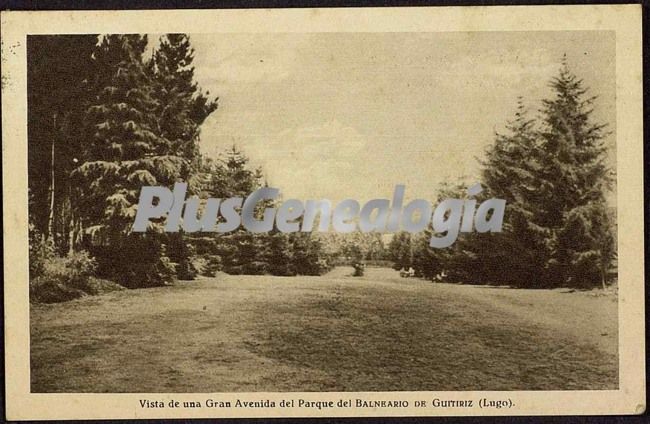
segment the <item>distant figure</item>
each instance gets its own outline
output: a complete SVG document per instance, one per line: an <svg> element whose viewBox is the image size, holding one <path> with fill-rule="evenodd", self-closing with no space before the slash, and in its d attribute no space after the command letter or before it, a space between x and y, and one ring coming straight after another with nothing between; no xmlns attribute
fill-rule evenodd
<svg viewBox="0 0 650 424"><path fill-rule="evenodd" d="M413 267L409 267L408 274L409 277L414 277L415 275L415 269L414 271Z"/></svg>

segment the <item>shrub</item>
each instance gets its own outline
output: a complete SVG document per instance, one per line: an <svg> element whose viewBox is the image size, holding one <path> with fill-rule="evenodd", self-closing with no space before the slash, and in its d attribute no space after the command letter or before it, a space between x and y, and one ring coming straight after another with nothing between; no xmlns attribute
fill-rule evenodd
<svg viewBox="0 0 650 424"><path fill-rule="evenodd" d="M156 275L160 280L164 284L171 284L175 279L177 270L175 266L167 256L161 256L155 266L156 271Z"/></svg>
<svg viewBox="0 0 650 424"><path fill-rule="evenodd" d="M175 269L177 278L181 280L193 280L197 274L197 270L194 265L189 258L183 258L180 262L176 264Z"/></svg>
<svg viewBox="0 0 650 424"><path fill-rule="evenodd" d="M208 255L193 256L190 260L194 268L198 274L203 276L212 277L216 276L216 273L222 270L222 264L221 257L217 255L213 255L207 254Z"/></svg>
<svg viewBox="0 0 650 424"><path fill-rule="evenodd" d="M330 271L334 268L333 261L325 259L326 258L319 258L317 262L317 266L319 271L319 275L322 275Z"/></svg>
<svg viewBox="0 0 650 424"><path fill-rule="evenodd" d="M265 261L253 260L242 265L242 273L248 275L264 275L268 273L268 263Z"/></svg>
<svg viewBox="0 0 650 424"><path fill-rule="evenodd" d="M206 275L207 259L205 256L201 255L191 256L190 260L192 264L198 275Z"/></svg>
<svg viewBox="0 0 650 424"><path fill-rule="evenodd" d="M30 301L40 303L57 303L72 300L86 295L85 291L68 286L63 282L54 278L43 275L30 281Z"/></svg>
<svg viewBox="0 0 650 424"><path fill-rule="evenodd" d="M190 258L193 254L195 249L193 247L186 238L183 233L179 232L177 233L171 233L167 234L167 237L165 249L166 254L175 265L176 273L176 277L181 280L192 280L197 276L197 271L193 264L191 263Z"/></svg>
<svg viewBox="0 0 650 424"><path fill-rule="evenodd" d="M51 278L60 281L69 286L79 289L87 288L88 278L96 271L97 265L95 259L89 256L88 252L84 251L73 252L64 257L55 256L47 260L44 265L44 271L43 276Z"/></svg>
<svg viewBox="0 0 650 424"><path fill-rule="evenodd" d="M88 280L88 289L86 292L91 295L97 295L114 291L126 290L126 288L116 283L109 280L102 279L95 277L91 276Z"/></svg>
<svg viewBox="0 0 650 424"><path fill-rule="evenodd" d="M354 270L353 276L358 277L360 277L364 275L364 268L365 268L364 264L357 262L353 264Z"/></svg>
<svg viewBox="0 0 650 424"><path fill-rule="evenodd" d="M31 280L43 274L46 261L50 260L54 255L54 247L52 243L44 239L43 235L35 228L34 224L29 223L29 275Z"/></svg>
<svg viewBox="0 0 650 424"><path fill-rule="evenodd" d="M212 277L216 276L216 273L222 270L223 266L221 257L217 255L209 255L207 260L206 269L206 276L212 276Z"/></svg>
<svg viewBox="0 0 650 424"><path fill-rule="evenodd" d="M37 302L50 303L66 301L83 296L92 291L89 286L89 279L96 270L97 265L95 260L85 251L71 253L64 257L54 256L48 256L44 258L40 267L40 274L35 277L30 276L30 300Z"/></svg>
<svg viewBox="0 0 650 424"><path fill-rule="evenodd" d="M143 233L132 233L118 244L95 244L91 246L91 252L99 261L97 276L103 278L114 281L127 288L137 288L154 287L172 283L176 276L176 266L166 253L166 248L157 234Z"/></svg>

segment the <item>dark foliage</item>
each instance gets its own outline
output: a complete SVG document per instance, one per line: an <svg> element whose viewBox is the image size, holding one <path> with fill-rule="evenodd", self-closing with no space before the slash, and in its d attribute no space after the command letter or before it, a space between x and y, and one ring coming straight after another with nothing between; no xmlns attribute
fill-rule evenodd
<svg viewBox="0 0 650 424"><path fill-rule="evenodd" d="M611 215L604 194L611 188L612 172L606 164L606 149L603 143L605 125L592 122L591 116L594 97L585 97L587 91L580 80L570 72L565 60L557 77L551 81L552 97L544 101L540 120L530 119L520 98L514 119L506 125L507 133L497 135L483 162L483 183L485 191L476 198L479 202L491 197L507 200L503 231L499 233L461 233L454 245L446 249L432 249L428 247L429 231L409 241L407 235L396 235L389 249L398 269L413 264L418 275L430 279L437 279L474 284L500 284L536 288L566 286L588 288L607 284L609 271L616 251ZM442 189L439 198L465 198L466 194L462 185Z"/></svg>

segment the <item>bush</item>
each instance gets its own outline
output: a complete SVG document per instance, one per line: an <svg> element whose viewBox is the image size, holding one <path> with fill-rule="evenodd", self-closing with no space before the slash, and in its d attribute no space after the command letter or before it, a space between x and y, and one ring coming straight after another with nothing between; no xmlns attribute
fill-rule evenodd
<svg viewBox="0 0 650 424"><path fill-rule="evenodd" d="M86 292L91 295L98 295L114 291L126 290L126 288L116 283L109 280L102 279L91 276L88 281L88 286L89 290Z"/></svg>
<svg viewBox="0 0 650 424"><path fill-rule="evenodd" d="M44 239L43 235L37 231L34 224L29 223L29 275L31 280L43 275L46 261L47 261L54 257L54 247L52 243Z"/></svg>
<svg viewBox="0 0 650 424"><path fill-rule="evenodd" d="M96 261L85 251L71 253L64 257L50 256L45 257L40 265L40 275L30 278L30 299L36 302L51 303L71 300L82 296L93 291L89 285L89 280L97 267Z"/></svg>
<svg viewBox="0 0 650 424"><path fill-rule="evenodd" d="M243 264L242 269L242 273L248 275L263 275L268 274L268 270L269 264L265 261L254 260Z"/></svg>
<svg viewBox="0 0 650 424"><path fill-rule="evenodd" d="M198 274L203 276L212 277L216 276L216 273L222 270L222 261L220 256L216 255L211 255L207 255L195 256L190 259L192 265Z"/></svg>
<svg viewBox="0 0 650 424"><path fill-rule="evenodd" d="M163 284L171 284L175 279L177 270L175 266L168 257L163 255L159 259L155 265L155 274L162 283Z"/></svg>
<svg viewBox="0 0 650 424"><path fill-rule="evenodd" d="M166 248L159 235L148 233L132 233L118 243L104 244L95 244L91 246L91 252L99 261L97 276L103 278L114 281L127 288L140 288L161 286L172 283L175 279L177 270L175 264L166 253Z"/></svg>
<svg viewBox="0 0 650 424"><path fill-rule="evenodd" d="M354 270L353 276L356 277L360 277L364 275L364 268L365 268L364 264L357 262L353 264Z"/></svg>
<svg viewBox="0 0 650 424"><path fill-rule="evenodd" d="M178 263L177 263L175 267L176 273L177 278L181 280L194 280L197 274L197 270L189 258L185 258Z"/></svg>
<svg viewBox="0 0 650 424"><path fill-rule="evenodd" d="M221 257L217 255L210 255L207 257L206 272L205 276L212 276L212 277L216 276L216 273L222 270L223 266Z"/></svg>
<svg viewBox="0 0 650 424"><path fill-rule="evenodd" d="M175 265L176 277L181 280L193 280L197 274L197 270L191 262L190 259L195 250L188 242L183 233L180 232L176 233L169 233L167 237L165 249L166 254Z"/></svg>
<svg viewBox="0 0 650 424"><path fill-rule="evenodd" d="M71 287L56 278L54 278L43 275L30 281L30 301L40 303L57 303L72 300L86 295L86 293L82 290Z"/></svg>
<svg viewBox="0 0 650 424"><path fill-rule="evenodd" d="M95 259L89 256L88 252L84 251L73 252L64 257L55 256L45 261L44 266L44 271L43 276L62 282L71 287L84 290L87 286L88 278L96 271L97 265Z"/></svg>

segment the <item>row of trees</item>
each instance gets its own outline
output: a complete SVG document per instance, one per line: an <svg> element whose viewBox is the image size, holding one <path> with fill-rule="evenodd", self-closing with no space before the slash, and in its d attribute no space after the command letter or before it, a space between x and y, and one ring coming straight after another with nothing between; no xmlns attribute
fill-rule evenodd
<svg viewBox="0 0 650 424"><path fill-rule="evenodd" d="M482 184L486 189L478 200L494 197L507 200L503 231L499 233L463 233L452 247L445 249L433 249L428 246L430 231L420 234L398 233L389 244L389 254L397 268L413 266L417 273L426 278L438 278L467 283L505 284L528 287L548 287L563 286L584 287L605 286L616 255L614 214L605 197L613 182L613 172L607 165L607 153L604 141L606 134L604 124L594 122L592 115L594 96L588 96L582 81L571 72L564 57L560 72L550 83L552 97L543 100L539 118L531 118L520 98L514 118L508 123L506 134L497 134L494 142L488 149L483 163ZM461 198L466 196L463 184L445 185L440 191L438 201L448 197Z"/></svg>
<svg viewBox="0 0 650 424"><path fill-rule="evenodd" d="M145 185L171 186L178 181L187 181L189 194L221 198L248 194L262 185L263 177L259 171L250 169L247 158L234 147L217 160L206 159L199 152L200 127L207 117L217 109L217 100L202 91L194 79L193 50L186 34L165 34L150 55L146 54L149 43L146 35L127 35L33 36L28 37L29 190L31 277L36 278L44 269L42 262L53 256L70 256L86 251L96 262L94 273L129 287L158 286L176 277L192 278L198 269L210 274L220 269L233 273L318 274L326 268L320 241L309 234L255 234L239 231L226 235L191 236L181 233L163 233L162 222L154 222L145 234L130 233L141 187Z"/></svg>
<svg viewBox="0 0 650 424"><path fill-rule="evenodd" d="M282 233L275 230L269 233L252 233L241 227L234 231L223 234L197 233L187 234L183 238L194 256L204 259L203 267L208 275L212 275L217 268L231 274L268 274L285 276L300 275L318 275L329 269L329 255L324 250L320 239L311 233ZM247 158L233 146L217 161L204 159L201 176L204 180L198 195L204 199L211 197L216 198L245 197L262 186L267 185L260 170L251 169ZM260 217L264 208L277 206L274 202L268 201L258 206Z"/></svg>
<svg viewBox="0 0 650 424"><path fill-rule="evenodd" d="M187 181L189 192L203 198L245 196L265 184L263 173L249 166L248 159L233 146L215 161L199 154L200 126L217 108L217 100L204 93L194 80L193 53L189 38L183 34L166 34L150 54L145 54L150 43L144 35L116 35L28 36L28 62L30 269L33 278L43 272L42 259L89 252L95 273L130 287L159 285L175 277L192 278L198 270L209 275L221 269L230 273L289 275L322 273L334 263L391 258L398 268L413 266L418 274L429 279L439 276L455 281L541 287L562 285L589 286L604 284L616 252L611 214L604 197L612 182L612 172L607 166L604 125L592 122L591 110L594 100L565 63L551 85L553 96L544 101L540 117L530 119L521 100L505 134L497 134L483 161L482 198L497 197L507 201L503 233L463 233L451 248L430 249L431 230L418 234L397 233L386 252L380 234L255 234L240 230L225 235L162 233L162 222L154 222L146 234L131 234L140 188L144 185L172 186L177 181ZM442 186L437 199L465 197L464 185ZM87 263L85 257L65 263Z"/></svg>

